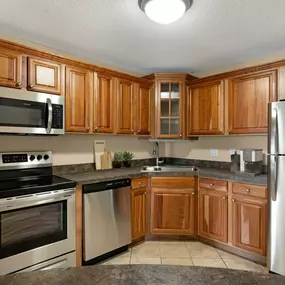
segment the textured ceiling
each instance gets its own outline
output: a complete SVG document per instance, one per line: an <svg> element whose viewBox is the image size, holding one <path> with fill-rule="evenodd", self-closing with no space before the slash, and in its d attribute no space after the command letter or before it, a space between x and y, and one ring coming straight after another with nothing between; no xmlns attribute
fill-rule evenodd
<svg viewBox="0 0 285 285"><path fill-rule="evenodd" d="M147 74L153 72L180 72L199 73L261 57L274 53L285 51L285 0L194 0L192 6L179 21L167 26L157 24L149 20L137 5L138 0L1 0L0 17L0 36L31 41L73 54L95 63L112 66L142 74Z"/></svg>

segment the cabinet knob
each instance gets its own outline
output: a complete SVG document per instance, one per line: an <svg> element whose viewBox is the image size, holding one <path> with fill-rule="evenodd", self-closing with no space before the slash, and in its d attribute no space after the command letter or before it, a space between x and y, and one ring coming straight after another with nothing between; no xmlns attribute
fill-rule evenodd
<svg viewBox="0 0 285 285"><path fill-rule="evenodd" d="M88 132L90 129L90 127L87 127Z"/></svg>
<svg viewBox="0 0 285 285"><path fill-rule="evenodd" d="M192 192L193 197L195 194L195 192Z"/></svg>
<svg viewBox="0 0 285 285"><path fill-rule="evenodd" d="M94 132L97 132L98 131L98 127L95 127L94 130Z"/></svg>
<svg viewBox="0 0 285 285"><path fill-rule="evenodd" d="M235 199L232 199L232 202L235 202Z"/></svg>
<svg viewBox="0 0 285 285"><path fill-rule="evenodd" d="M183 135L182 134L178 135L180 136L181 139Z"/></svg>
<svg viewBox="0 0 285 285"><path fill-rule="evenodd" d="M30 87L28 88L33 88L35 86L32 84L28 86Z"/></svg>
<svg viewBox="0 0 285 285"><path fill-rule="evenodd" d="M246 188L245 190L248 194L250 191L250 189Z"/></svg>
<svg viewBox="0 0 285 285"><path fill-rule="evenodd" d="M140 182L139 181L138 186L142 186L142 183Z"/></svg>
<svg viewBox="0 0 285 285"><path fill-rule="evenodd" d="M141 131L142 130L138 130L137 133L139 134Z"/></svg>
<svg viewBox="0 0 285 285"><path fill-rule="evenodd" d="M144 195L147 195L147 192L144 192Z"/></svg>
<svg viewBox="0 0 285 285"><path fill-rule="evenodd" d="M231 132L230 128L228 131L229 135Z"/></svg>
<svg viewBox="0 0 285 285"><path fill-rule="evenodd" d="M211 183L210 186L211 187L213 187L215 185Z"/></svg>
<svg viewBox="0 0 285 285"><path fill-rule="evenodd" d="M134 133L134 130L132 128L131 132Z"/></svg>
<svg viewBox="0 0 285 285"><path fill-rule="evenodd" d="M227 197L223 197L223 200L227 199L225 198Z"/></svg>
<svg viewBox="0 0 285 285"><path fill-rule="evenodd" d="M16 85L18 87L20 87L22 84L22 82L17 82Z"/></svg>

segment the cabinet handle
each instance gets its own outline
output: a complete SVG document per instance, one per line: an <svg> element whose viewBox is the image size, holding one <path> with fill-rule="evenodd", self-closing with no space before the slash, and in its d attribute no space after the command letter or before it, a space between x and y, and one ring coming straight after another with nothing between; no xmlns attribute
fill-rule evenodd
<svg viewBox="0 0 285 285"><path fill-rule="evenodd" d="M20 87L22 84L22 82L17 82L16 85L18 87Z"/></svg>
<svg viewBox="0 0 285 285"><path fill-rule="evenodd" d="M192 192L192 196L196 195L195 194L195 192Z"/></svg>
<svg viewBox="0 0 285 285"><path fill-rule="evenodd" d="M232 202L235 202L235 199L232 199Z"/></svg>
<svg viewBox="0 0 285 285"><path fill-rule="evenodd" d="M211 187L213 187L215 185L211 183L210 186Z"/></svg>
<svg viewBox="0 0 285 285"><path fill-rule="evenodd" d="M248 194L250 191L250 189L246 188L245 190Z"/></svg>
<svg viewBox="0 0 285 285"><path fill-rule="evenodd" d="M32 84L28 86L30 87L28 88L33 88L35 86Z"/></svg>

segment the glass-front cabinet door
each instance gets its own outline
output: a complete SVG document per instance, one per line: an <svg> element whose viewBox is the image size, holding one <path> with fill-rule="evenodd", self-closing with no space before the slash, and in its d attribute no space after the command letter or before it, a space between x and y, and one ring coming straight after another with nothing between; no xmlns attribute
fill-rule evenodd
<svg viewBox="0 0 285 285"><path fill-rule="evenodd" d="M177 82L157 81L157 101L158 105L157 122L157 135L159 138L182 139L183 137L183 131L182 122L183 110L182 106L183 102L182 100L183 94L183 83Z"/></svg>

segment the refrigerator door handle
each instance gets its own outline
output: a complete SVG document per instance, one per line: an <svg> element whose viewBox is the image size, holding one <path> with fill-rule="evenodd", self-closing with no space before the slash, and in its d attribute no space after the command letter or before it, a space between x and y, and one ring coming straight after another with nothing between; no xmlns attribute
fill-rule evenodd
<svg viewBox="0 0 285 285"><path fill-rule="evenodd" d="M269 175L270 179L270 193L272 201L276 201L277 197L277 182L278 176L277 178L278 170L278 157L276 156L271 155L270 158L270 171Z"/></svg>
<svg viewBox="0 0 285 285"><path fill-rule="evenodd" d="M272 108L271 115L271 131L270 136L271 141L270 142L270 154L277 154L278 152L278 115L277 108Z"/></svg>

